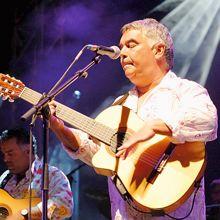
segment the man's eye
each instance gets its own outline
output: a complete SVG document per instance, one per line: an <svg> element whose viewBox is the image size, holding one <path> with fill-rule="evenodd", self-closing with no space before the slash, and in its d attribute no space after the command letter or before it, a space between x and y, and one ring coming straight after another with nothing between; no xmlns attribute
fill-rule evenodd
<svg viewBox="0 0 220 220"><path fill-rule="evenodd" d="M134 48L136 45L136 43L129 43L128 47L130 48Z"/></svg>

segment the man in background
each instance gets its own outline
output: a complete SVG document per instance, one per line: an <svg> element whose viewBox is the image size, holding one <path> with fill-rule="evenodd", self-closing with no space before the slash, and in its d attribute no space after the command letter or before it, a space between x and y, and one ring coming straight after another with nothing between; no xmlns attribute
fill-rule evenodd
<svg viewBox="0 0 220 220"><path fill-rule="evenodd" d="M32 156L31 176L32 180L30 184L29 166L30 146L30 136L28 132L22 128L15 128L13 129L3 131L0 137L0 148L6 165L8 170L3 173L0 178L0 188L7 192L12 198L20 199L29 198L29 190L31 185L33 199L34 198L41 198L41 189L42 167L42 163L39 159L36 153L37 145L35 137L33 136ZM73 204L72 194L69 182L67 178L62 171L55 167L49 165L49 175L48 208L48 219L63 219L72 215ZM31 208L31 219L36 220L42 218L42 204L41 200ZM27 206L7 218L7 219L16 220L27 218L29 209L27 202ZM13 204L7 204L12 209L13 211ZM7 203L7 199L3 202Z"/></svg>

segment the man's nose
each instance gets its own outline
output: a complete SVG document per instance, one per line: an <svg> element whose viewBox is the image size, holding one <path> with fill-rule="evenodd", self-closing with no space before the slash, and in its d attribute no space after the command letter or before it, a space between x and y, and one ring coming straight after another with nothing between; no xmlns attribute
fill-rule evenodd
<svg viewBox="0 0 220 220"><path fill-rule="evenodd" d="M128 57L128 52L126 47L124 45L121 49L120 56L122 58L126 57L127 55Z"/></svg>

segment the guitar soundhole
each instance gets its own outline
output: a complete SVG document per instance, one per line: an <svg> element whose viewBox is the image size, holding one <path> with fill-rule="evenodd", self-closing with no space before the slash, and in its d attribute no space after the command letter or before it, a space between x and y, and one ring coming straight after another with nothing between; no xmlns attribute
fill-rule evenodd
<svg viewBox="0 0 220 220"><path fill-rule="evenodd" d="M9 216L9 213L7 209L3 207L0 207L0 219L7 219L5 218Z"/></svg>
<svg viewBox="0 0 220 220"><path fill-rule="evenodd" d="M112 137L110 142L110 146L111 150L115 153L117 153L117 148L119 148L128 138L128 134L124 132L119 132L115 133Z"/></svg>

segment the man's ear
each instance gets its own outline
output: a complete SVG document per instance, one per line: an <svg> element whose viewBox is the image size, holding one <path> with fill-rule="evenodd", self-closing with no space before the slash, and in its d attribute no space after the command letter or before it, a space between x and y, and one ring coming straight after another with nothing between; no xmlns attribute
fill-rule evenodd
<svg viewBox="0 0 220 220"><path fill-rule="evenodd" d="M30 150L27 148L26 148L22 151L26 154L29 155Z"/></svg>
<svg viewBox="0 0 220 220"><path fill-rule="evenodd" d="M29 156L30 148L29 150L29 145L26 145L24 149L23 148L24 153L28 154Z"/></svg>
<svg viewBox="0 0 220 220"><path fill-rule="evenodd" d="M165 55L166 46L162 43L159 43L155 45L153 49L153 52L155 56L155 58L159 59Z"/></svg>

